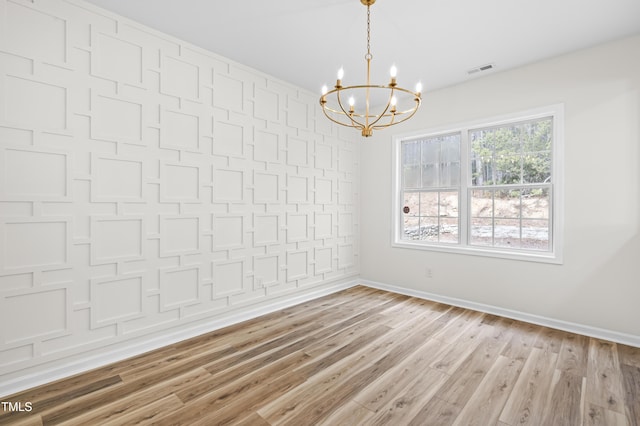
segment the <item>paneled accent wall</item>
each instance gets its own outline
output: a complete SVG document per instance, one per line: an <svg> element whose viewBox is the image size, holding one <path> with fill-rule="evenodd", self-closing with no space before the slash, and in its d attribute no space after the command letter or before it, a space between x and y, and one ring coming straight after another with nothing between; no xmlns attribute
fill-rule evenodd
<svg viewBox="0 0 640 426"><path fill-rule="evenodd" d="M247 307L302 294L358 275L358 148L352 134L340 131L321 117L316 95L77 0L0 0L0 381L21 377L103 348L126 345L128 341L238 313Z"/></svg>

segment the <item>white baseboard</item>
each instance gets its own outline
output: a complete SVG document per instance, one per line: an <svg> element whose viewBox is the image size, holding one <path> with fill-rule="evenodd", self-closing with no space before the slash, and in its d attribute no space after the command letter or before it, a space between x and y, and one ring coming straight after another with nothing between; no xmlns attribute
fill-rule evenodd
<svg viewBox="0 0 640 426"><path fill-rule="evenodd" d="M495 306L440 295L396 286L368 280L360 279L359 284L369 287L442 303L450 305L487 313L534 324L578 334L623 344L635 347L640 347L640 336L622 333L618 332L550 318L513 310L506 309Z"/></svg>
<svg viewBox="0 0 640 426"><path fill-rule="evenodd" d="M30 388L75 375L138 355L232 325L318 298L356 286L359 282L356 278L346 281L333 283L299 294L283 295L276 300L245 309L240 312L232 313L205 323L194 326L186 326L159 336L133 339L100 350L94 350L88 355L80 360L76 359L62 363L54 363L52 367L38 369L34 372L0 384L0 397L7 396Z"/></svg>

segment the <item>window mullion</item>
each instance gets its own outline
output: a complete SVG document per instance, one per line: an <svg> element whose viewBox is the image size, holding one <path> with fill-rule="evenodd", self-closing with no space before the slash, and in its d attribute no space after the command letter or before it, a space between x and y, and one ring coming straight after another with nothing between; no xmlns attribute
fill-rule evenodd
<svg viewBox="0 0 640 426"><path fill-rule="evenodd" d="M424 175L423 177L424 172L423 155L423 148L424 142L420 140L419 149L419 174L420 178L419 183L419 188L423 190ZM418 228L420 231L420 227L422 220L422 191L418 196Z"/></svg>
<svg viewBox="0 0 640 426"><path fill-rule="evenodd" d="M471 215L469 199L470 195L469 189L471 186L471 172L470 149L469 132L466 128L460 131L460 179L458 191L459 193L459 240L461 245L469 245L469 238L471 222Z"/></svg>

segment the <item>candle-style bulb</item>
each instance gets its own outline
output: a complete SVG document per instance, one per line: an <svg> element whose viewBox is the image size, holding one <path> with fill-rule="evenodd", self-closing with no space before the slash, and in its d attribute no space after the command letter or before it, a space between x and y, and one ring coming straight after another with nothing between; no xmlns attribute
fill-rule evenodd
<svg viewBox="0 0 640 426"><path fill-rule="evenodd" d="M391 106L395 107L397 104L397 100L396 96L392 96L391 100L390 101Z"/></svg>
<svg viewBox="0 0 640 426"><path fill-rule="evenodd" d="M328 89L326 85L323 85L321 91L322 95L326 95L328 91Z"/></svg>
<svg viewBox="0 0 640 426"><path fill-rule="evenodd" d="M342 80L344 76L344 70L342 66L338 71L337 74L337 78L338 80Z"/></svg>
<svg viewBox="0 0 640 426"><path fill-rule="evenodd" d="M394 88L397 84L396 75L397 77L397 69L395 65L393 65L390 70L390 81L389 85Z"/></svg>
<svg viewBox="0 0 640 426"><path fill-rule="evenodd" d="M353 107L355 104L355 100L353 96L351 96L348 101L350 107Z"/></svg>
<svg viewBox="0 0 640 426"><path fill-rule="evenodd" d="M421 82L418 82L416 85L416 93L420 94L422 92L423 88L423 86Z"/></svg>

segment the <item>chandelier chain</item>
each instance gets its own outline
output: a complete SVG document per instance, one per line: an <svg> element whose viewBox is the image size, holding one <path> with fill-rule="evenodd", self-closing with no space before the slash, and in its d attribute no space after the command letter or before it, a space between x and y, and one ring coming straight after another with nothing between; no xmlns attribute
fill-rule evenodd
<svg viewBox="0 0 640 426"><path fill-rule="evenodd" d="M370 46L370 38L371 40L370 33L370 7L368 4L367 9L367 53L365 57L367 60L372 59L372 56Z"/></svg>

